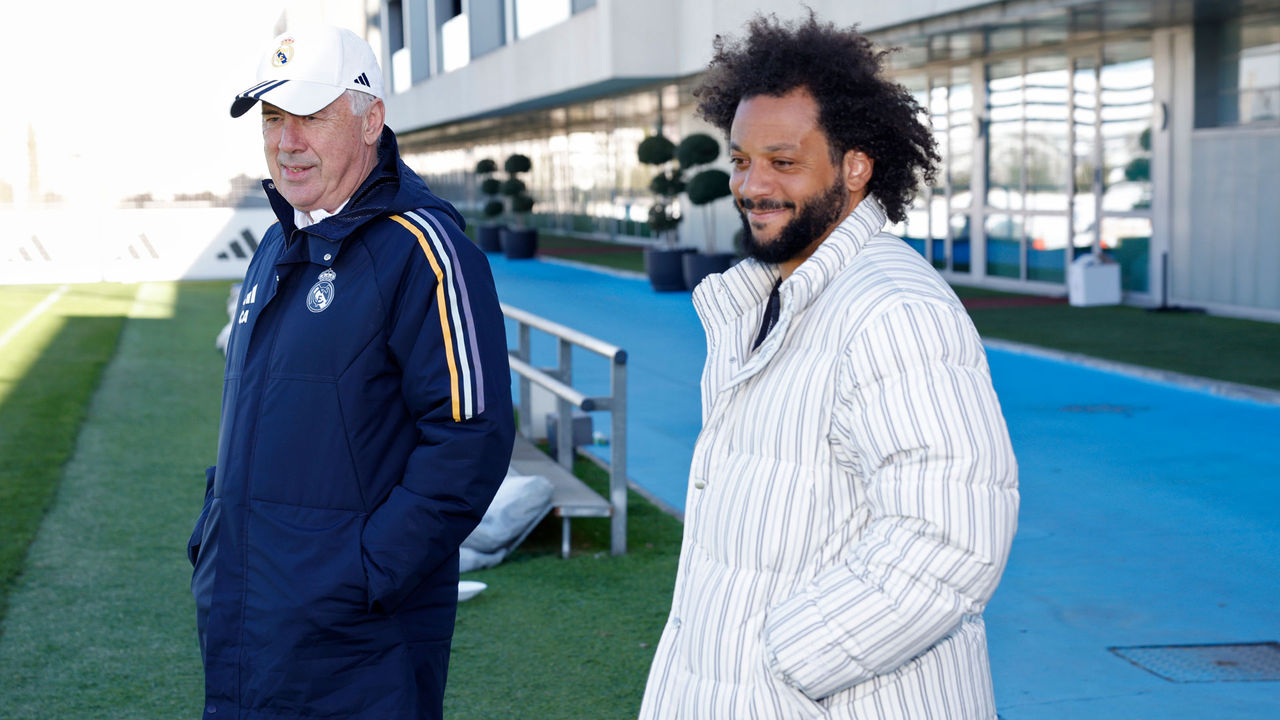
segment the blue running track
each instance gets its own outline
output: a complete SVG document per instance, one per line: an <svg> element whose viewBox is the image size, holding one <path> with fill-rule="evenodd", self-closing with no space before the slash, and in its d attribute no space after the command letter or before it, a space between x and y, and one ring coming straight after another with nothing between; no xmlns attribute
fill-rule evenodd
<svg viewBox="0 0 1280 720"><path fill-rule="evenodd" d="M1280 718L1280 681L1221 681L1192 666L1174 683L1110 652L1111 647L1265 642L1280 638L1280 404L1234 399L1022 352L988 348L989 361L1019 462L1022 503L1018 533L1005 577L986 614L997 700L1003 720L1138 720ZM628 350L628 473L633 482L674 510L683 509L688 467L700 426L699 379L706 346L688 293L654 293L645 280L544 261L513 261L489 255L502 301L593 335ZM575 383L589 394L608 394L606 361L585 352L574 357ZM552 342L535 343L535 364L552 365ZM594 428L609 434L607 415L597 415ZM1280 652L1268 675L1280 680Z"/></svg>

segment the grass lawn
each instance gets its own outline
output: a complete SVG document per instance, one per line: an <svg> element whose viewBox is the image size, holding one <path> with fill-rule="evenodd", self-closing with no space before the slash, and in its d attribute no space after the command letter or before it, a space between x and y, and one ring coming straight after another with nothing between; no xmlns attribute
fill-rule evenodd
<svg viewBox="0 0 1280 720"><path fill-rule="evenodd" d="M1280 390L1280 324L1191 313L1162 313L1129 306L1075 307L1064 304L970 308L969 313L982 337L998 338L1120 362ZM961 298L1015 296L985 289L957 287Z"/></svg>
<svg viewBox="0 0 1280 720"><path fill-rule="evenodd" d="M212 461L220 396L221 358L212 341L225 317L226 282L177 285L145 285L138 289L139 301L115 304L118 322L133 305L131 317L108 344L118 349L89 402L76 406L84 420L69 461L58 467L61 477L56 497L27 556L23 573L13 587L0 644L0 694L4 718L174 718L198 716L201 698L201 673L184 547L204 493L204 466ZM6 448L0 466L8 466L25 452L45 452L38 447ZM135 288L117 288L128 299Z"/></svg>
<svg viewBox="0 0 1280 720"><path fill-rule="evenodd" d="M539 236L539 254L544 257L576 261L614 269L641 273L645 272L643 246L618 243L609 243L549 234L540 231Z"/></svg>
<svg viewBox="0 0 1280 720"><path fill-rule="evenodd" d="M135 286L105 285L55 286L24 286L5 288L0 293L0 337L5 338L0 349L0 618L4 617L8 592L23 565L28 547L55 494L65 465L70 457L92 393L104 367L114 353L123 318L133 300Z"/></svg>
<svg viewBox="0 0 1280 720"><path fill-rule="evenodd" d="M538 253L541 257L574 261L612 269L641 273L645 273L644 254L645 246L621 242L616 243L555 234L544 230L538 230ZM465 232L474 242L476 229L480 224L469 218Z"/></svg>
<svg viewBox="0 0 1280 720"><path fill-rule="evenodd" d="M445 705L446 718L635 718L655 647L669 610L681 538L682 524L631 492L628 510L628 555L616 557L609 556L609 520L583 517L572 521L573 556L566 560L559 557L560 523L554 516L543 522L510 557L497 567L466 574L466 579L484 581L489 587L477 597L459 606ZM579 458L574 471L599 492L607 493L608 476L592 462Z"/></svg>

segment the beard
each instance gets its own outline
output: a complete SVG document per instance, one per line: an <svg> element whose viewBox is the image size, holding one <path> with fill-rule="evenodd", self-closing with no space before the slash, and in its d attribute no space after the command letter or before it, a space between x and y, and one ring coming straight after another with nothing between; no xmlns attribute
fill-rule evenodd
<svg viewBox="0 0 1280 720"><path fill-rule="evenodd" d="M742 246L747 255L763 263L778 264L795 258L817 240L831 231L845 215L850 192L838 177L836 182L816 196L805 201L793 219L783 226L777 237L771 241L763 242L756 238L745 211L756 209L767 210L783 208L796 209L796 203L765 200L753 201L749 198L743 198L736 206L743 224Z"/></svg>

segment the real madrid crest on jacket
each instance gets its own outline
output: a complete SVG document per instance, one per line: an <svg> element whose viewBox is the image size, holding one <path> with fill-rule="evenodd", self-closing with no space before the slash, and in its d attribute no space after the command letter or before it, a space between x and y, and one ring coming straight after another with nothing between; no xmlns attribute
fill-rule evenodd
<svg viewBox="0 0 1280 720"><path fill-rule="evenodd" d="M333 302L335 289L332 281L336 278L336 273L330 268L321 272L316 283L310 290L307 303L308 309L315 313L323 312Z"/></svg>
<svg viewBox="0 0 1280 720"><path fill-rule="evenodd" d="M228 348L216 470L210 469L205 504L189 544L207 691L205 718L422 718L422 696L442 691L456 604L459 544L480 520L506 472L514 431L503 320L486 259L462 233L460 215L400 162L393 132L383 130L378 165L340 213L302 230L295 228L293 208L266 182L267 194L280 221L267 232L249 267Z"/></svg>

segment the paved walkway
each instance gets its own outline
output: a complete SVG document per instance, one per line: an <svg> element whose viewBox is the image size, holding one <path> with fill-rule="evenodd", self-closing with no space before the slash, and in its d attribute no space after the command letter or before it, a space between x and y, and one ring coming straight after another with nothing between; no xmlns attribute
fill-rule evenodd
<svg viewBox="0 0 1280 720"><path fill-rule="evenodd" d="M1280 652L1271 655L1270 681L1220 681L1215 675L1244 669L1218 650L1205 664L1172 669L1183 682L1170 681L1123 659L1109 648L1280 641L1280 455L1274 450L1280 430L1280 405L1233 398L1007 349L988 348L990 364L1019 460L1022 501L1019 531L1006 575L987 613L997 700L1004 720L1236 718L1280 717ZM490 255L501 300L624 347L629 352L629 476L652 495L677 510L683 507L688 466L700 425L698 382L706 347L687 293L657 294L643 280L542 261L513 261ZM590 393L606 393L606 366L586 356L575 359L575 371ZM550 343L535 346L537 363L550 364ZM601 416L595 429L609 431ZM1191 651L1172 651L1175 660Z"/></svg>

